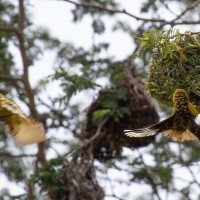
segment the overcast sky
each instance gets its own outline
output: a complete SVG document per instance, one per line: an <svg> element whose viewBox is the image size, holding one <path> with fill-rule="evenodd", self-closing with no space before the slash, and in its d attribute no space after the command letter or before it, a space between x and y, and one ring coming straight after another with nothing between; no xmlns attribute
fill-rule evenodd
<svg viewBox="0 0 200 200"><path fill-rule="evenodd" d="M77 46L83 46L85 49L91 45L92 37L91 25L91 21L90 17L84 17L84 20L79 23L72 23L72 16L70 10L75 6L69 3L60 1L36 0L30 0L32 7L33 18L32 19L37 26L46 27L50 32L53 36L57 37L62 41L70 41ZM111 30L114 20L108 18L106 23L110 28L103 37L101 36L100 40L111 43L109 50L109 54L120 60L121 59L130 54L133 50L133 45L131 37L126 34L119 32L112 32ZM44 56L36 63L34 68L31 68L31 80L33 84L37 79L34 77L40 78L52 72L51 69L54 57L49 53ZM127 1L120 1L124 3L123 4L122 8L128 9L126 10L135 14L139 14L139 6L141 1L125 0ZM136 21L130 17L122 15L116 15L115 20L118 18L128 21L134 27L136 27ZM38 70L41 72L38 74Z"/></svg>

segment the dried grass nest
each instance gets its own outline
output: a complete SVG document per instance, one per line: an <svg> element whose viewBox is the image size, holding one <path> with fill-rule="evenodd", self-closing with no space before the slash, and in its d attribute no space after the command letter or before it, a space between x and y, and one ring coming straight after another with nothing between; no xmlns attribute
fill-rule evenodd
<svg viewBox="0 0 200 200"><path fill-rule="evenodd" d="M179 31L170 30L163 32L150 31L152 32L146 37L146 42L144 36L141 40L143 44L142 48L151 49L152 54L149 65L149 76L146 85L150 92L152 96L156 98L160 104L164 104L168 106L172 106L172 97L173 93L177 88L181 88L186 90L189 94L190 100L197 108L200 112L200 32L196 33L190 32L180 33ZM150 37L151 39L153 42L150 41Z"/></svg>
<svg viewBox="0 0 200 200"><path fill-rule="evenodd" d="M44 163L44 165L36 173L32 178L33 183L37 183L41 189L44 193L48 192L49 199L56 200L103 200L105 195L103 190L99 184L96 178L95 167L93 161L93 156L92 156L89 148L81 150L82 156L75 156L71 154L72 157L70 159L65 156L53 159L48 162Z"/></svg>
<svg viewBox="0 0 200 200"><path fill-rule="evenodd" d="M110 88L101 90L98 95L98 96L89 107L87 115L86 132L85 138L90 138L95 135L101 122L107 117L107 119L102 128L100 133L93 142L93 152L94 158L99 159L105 160L115 158L121 158L122 147L135 148L141 147L150 144L154 140L154 136L143 138L129 138L124 135L123 130L127 129L131 129L143 127L154 123L158 122L159 118L156 110L153 104L152 104L150 96L147 95L144 84L137 80L128 68L124 73L124 75L122 79L117 85ZM97 123L94 122L95 113L102 112L103 111L112 110L110 115L105 115L101 121Z"/></svg>

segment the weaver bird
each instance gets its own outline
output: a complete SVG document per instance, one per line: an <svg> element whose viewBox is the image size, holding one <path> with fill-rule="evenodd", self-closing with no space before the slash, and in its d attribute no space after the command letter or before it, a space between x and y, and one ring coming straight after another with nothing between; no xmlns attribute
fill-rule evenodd
<svg viewBox="0 0 200 200"><path fill-rule="evenodd" d="M0 121L2 121L4 126L4 131L11 134L15 141L20 144L23 145L35 143L39 143L45 140L45 132L43 126L38 122L34 120L27 117L16 104L6 98L1 94L0 95Z"/></svg>
<svg viewBox="0 0 200 200"><path fill-rule="evenodd" d="M170 117L158 123L145 128L138 129L132 130L124 130L125 134L126 135L130 137L142 137L151 136L161 132L163 132L165 137L172 138L172 140L179 141L185 141L196 140L200 139L200 129L199 125L196 124L195 119L197 117L198 113L197 109L194 106L189 100L189 97L186 91L182 89L176 89L173 95L172 101L174 106L173 113Z"/></svg>

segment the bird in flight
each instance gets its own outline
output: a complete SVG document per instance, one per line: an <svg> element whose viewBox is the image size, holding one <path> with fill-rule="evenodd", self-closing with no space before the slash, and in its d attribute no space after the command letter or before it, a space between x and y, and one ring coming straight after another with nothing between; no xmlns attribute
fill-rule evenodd
<svg viewBox="0 0 200 200"><path fill-rule="evenodd" d="M176 89L173 95L172 101L174 106L173 113L170 117L160 122L147 127L138 129L130 130L124 130L125 135L131 137L143 137L152 136L159 133L163 133L165 137L172 138L172 140L177 141L184 141L199 140L200 138L200 129L199 125L196 124L195 119L198 115L198 111L193 104L189 101L189 97L187 93L184 89Z"/></svg>
<svg viewBox="0 0 200 200"><path fill-rule="evenodd" d="M42 124L33 119L27 117L17 105L11 101L7 99L4 95L0 94L0 122L1 120L4 126L4 131L11 134L15 141L19 144L23 145L35 143L39 143L45 140L45 132L43 127Z"/></svg>

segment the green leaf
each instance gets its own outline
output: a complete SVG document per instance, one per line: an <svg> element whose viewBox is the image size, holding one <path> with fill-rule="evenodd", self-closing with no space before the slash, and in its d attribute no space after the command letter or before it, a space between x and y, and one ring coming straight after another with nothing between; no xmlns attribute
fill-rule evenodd
<svg viewBox="0 0 200 200"><path fill-rule="evenodd" d="M100 123L103 119L111 113L111 110L109 109L104 109L100 110L96 110L93 114L93 123L96 124Z"/></svg>

